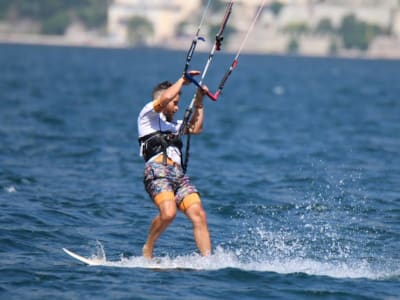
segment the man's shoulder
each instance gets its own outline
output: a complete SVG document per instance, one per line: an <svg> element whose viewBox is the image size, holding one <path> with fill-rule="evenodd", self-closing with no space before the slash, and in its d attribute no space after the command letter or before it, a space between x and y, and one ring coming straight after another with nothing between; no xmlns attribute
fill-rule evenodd
<svg viewBox="0 0 400 300"><path fill-rule="evenodd" d="M153 102L154 101L151 101L149 102L143 106L143 107L139 114L139 118L150 112L154 112L155 113Z"/></svg>

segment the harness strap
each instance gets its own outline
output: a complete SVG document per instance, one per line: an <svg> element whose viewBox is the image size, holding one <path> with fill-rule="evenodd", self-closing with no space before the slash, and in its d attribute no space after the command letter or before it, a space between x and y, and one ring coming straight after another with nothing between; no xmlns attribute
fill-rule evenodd
<svg viewBox="0 0 400 300"><path fill-rule="evenodd" d="M156 154L163 153L163 164L167 166L167 147L172 146L177 147L181 154L182 142L180 137L170 132L164 132L158 131L142 137L138 140L142 150L143 157L146 162L152 157Z"/></svg>

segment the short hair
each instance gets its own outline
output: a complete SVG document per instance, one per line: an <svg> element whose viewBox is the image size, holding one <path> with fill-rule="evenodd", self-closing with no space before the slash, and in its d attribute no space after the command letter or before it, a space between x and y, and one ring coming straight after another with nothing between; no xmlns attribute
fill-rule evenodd
<svg viewBox="0 0 400 300"><path fill-rule="evenodd" d="M172 83L168 81L164 81L158 84L153 88L152 95L153 99L155 99L159 97L161 93L161 92L165 90L171 86L172 86Z"/></svg>

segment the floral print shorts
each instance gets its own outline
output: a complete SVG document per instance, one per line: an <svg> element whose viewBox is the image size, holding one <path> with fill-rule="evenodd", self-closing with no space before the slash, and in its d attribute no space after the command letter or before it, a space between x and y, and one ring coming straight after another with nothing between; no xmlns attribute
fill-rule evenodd
<svg viewBox="0 0 400 300"><path fill-rule="evenodd" d="M152 199L157 195L163 192L173 192L175 196L175 201L178 207L184 198L194 193L198 193L196 187L191 184L188 176L184 174L182 169L178 164L173 165L171 164L165 165L161 163L152 162L148 162L145 166L144 175L144 181L145 189Z"/></svg>

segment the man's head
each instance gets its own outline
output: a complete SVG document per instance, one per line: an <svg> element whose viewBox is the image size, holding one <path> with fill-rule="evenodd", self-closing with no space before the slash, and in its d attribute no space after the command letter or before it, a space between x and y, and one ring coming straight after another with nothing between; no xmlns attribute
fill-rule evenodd
<svg viewBox="0 0 400 300"><path fill-rule="evenodd" d="M164 81L158 84L153 88L152 95L153 99L155 99L159 98L163 91L172 86L172 83L168 81Z"/></svg>
<svg viewBox="0 0 400 300"><path fill-rule="evenodd" d="M172 121L174 115L178 110L179 109L178 105L181 93L179 92L175 98L171 101L168 104L162 111L162 112L166 117L168 121ZM172 83L168 81L163 81L154 87L152 94L153 100L157 99L161 96L163 92L171 86L172 86Z"/></svg>

